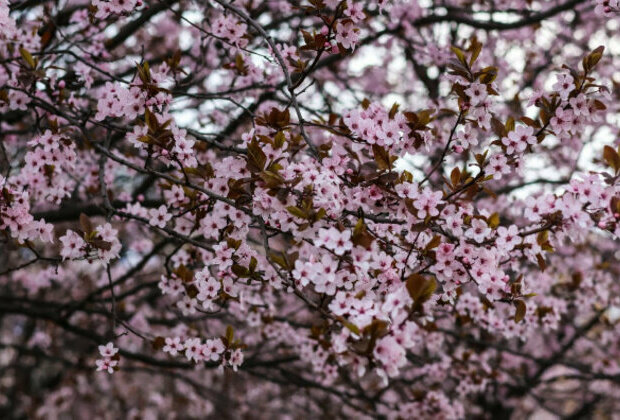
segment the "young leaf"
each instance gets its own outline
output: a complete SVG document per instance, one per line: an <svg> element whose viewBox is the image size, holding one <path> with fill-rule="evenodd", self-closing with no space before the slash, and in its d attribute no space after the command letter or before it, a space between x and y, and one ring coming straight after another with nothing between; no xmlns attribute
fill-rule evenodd
<svg viewBox="0 0 620 420"><path fill-rule="evenodd" d="M80 224L82 230L85 234L89 234L93 231L93 227L91 222L89 218L86 214L82 213L81 213L79 218Z"/></svg>
<svg viewBox="0 0 620 420"><path fill-rule="evenodd" d="M605 161L614 171L616 173L620 171L620 156L617 151L612 148L611 146L605 145L603 152L603 157Z"/></svg>
<svg viewBox="0 0 620 420"><path fill-rule="evenodd" d="M409 276L406 281L406 287L409 293L409 294L416 304L422 303L430 298L436 289L437 287L437 283L433 277L427 277L417 273Z"/></svg>
<svg viewBox="0 0 620 420"><path fill-rule="evenodd" d="M489 217L487 221L488 226L494 229L498 227L500 223L500 217L498 213L496 212L489 216Z"/></svg>
<svg viewBox="0 0 620 420"><path fill-rule="evenodd" d="M425 249L426 251L431 250L439 246L441 242L441 238L439 235L435 235L429 242L426 246Z"/></svg>
<svg viewBox="0 0 620 420"><path fill-rule="evenodd" d="M461 172L460 174L460 169L457 167L456 167L451 171L450 178L451 182L453 187L456 187L459 183Z"/></svg>
<svg viewBox="0 0 620 420"><path fill-rule="evenodd" d="M525 317L526 312L527 308L526 307L526 303L522 300L518 299L520 300L515 300L514 303L516 310L514 318L515 322L518 323Z"/></svg>
<svg viewBox="0 0 620 420"><path fill-rule="evenodd" d="M21 56L28 65L30 68L35 69L37 64L35 60L29 51L22 47L20 47L19 50Z"/></svg>
<svg viewBox="0 0 620 420"><path fill-rule="evenodd" d="M461 64L462 63L467 69L467 60L466 60L464 52L459 48L455 46L453 46L452 45L451 50L457 57Z"/></svg>
<svg viewBox="0 0 620 420"><path fill-rule="evenodd" d="M233 343L234 339L234 332L233 327L229 325L226 329L226 333L225 337L226 341L226 345L229 346Z"/></svg>
<svg viewBox="0 0 620 420"><path fill-rule="evenodd" d="M303 219L307 219L308 215L305 211L298 207L294 206L289 206L285 209L294 216Z"/></svg>

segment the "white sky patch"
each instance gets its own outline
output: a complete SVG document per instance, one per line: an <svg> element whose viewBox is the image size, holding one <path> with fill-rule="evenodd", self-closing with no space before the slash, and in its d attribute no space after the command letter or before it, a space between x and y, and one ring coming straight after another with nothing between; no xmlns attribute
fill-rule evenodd
<svg viewBox="0 0 620 420"><path fill-rule="evenodd" d="M388 108L395 102L401 104L401 109L423 109L426 100L424 91L413 91L407 86L398 85L404 73L411 70L400 45L395 44L389 52L383 49L366 46L359 47L348 64L349 73L359 76L373 67L383 67L386 71L387 81L395 87L395 92L382 95L381 103ZM578 168L583 171L594 169L593 159L599 155L603 145L613 141L612 132L607 128L596 131L591 142L585 145L579 157ZM525 182L540 178L557 179L565 175L557 173L545 158L533 153L525 157ZM179 99L174 104L176 122L180 125L200 130L216 130L215 126L198 121L198 109L185 108L192 99ZM495 53L512 66L516 73L521 73L525 67L527 45L520 49L504 41L498 43ZM407 155L397 161L397 168L410 170L418 181L430 170L428 156L421 154ZM337 111L358 107L360 99L355 93L332 82L325 82L324 89L339 100ZM535 38L530 41L539 47L551 49L556 35L563 28L554 22L545 21L535 33ZM502 96L496 100L510 100L519 92L521 101L528 99L532 89L518 92L520 79L507 78L500 81ZM509 23L522 19L519 15L501 12L490 13L477 10L473 16L477 20ZM448 45L450 36L448 23L433 26L433 38ZM223 88L225 80L220 71L214 70L205 80L205 86ZM192 33L188 30L180 32L179 45L181 49L188 49L197 41ZM198 107L203 111L209 112L229 103L225 101L204 101ZM203 14L196 11L186 11L183 16L190 21L202 26ZM588 43L593 48L607 41L602 30L592 35ZM620 33L607 43L612 54L620 54ZM545 91L550 92L556 80L555 72L551 71L546 79L542 80ZM251 53L251 61L260 68L270 65L265 58ZM299 95L311 106L318 105L312 98L313 88ZM566 56L577 56L582 52L577 46L567 45ZM278 39L288 39L293 32L285 28L273 36ZM460 30L460 39L466 39L474 30L463 25ZM541 187L535 186L516 191L515 195L526 195ZM546 148L559 142L554 136L548 136L543 143ZM448 173L454 165L452 157L448 156L443 168ZM538 110L534 106L524 110L529 117L536 117ZM265 44L254 51L270 57ZM619 22L611 19L607 29L618 29ZM573 18L573 12L567 12L560 15L567 22ZM429 69L429 77L437 77L438 69L434 66ZM479 38L484 42L488 36L497 36L494 32L480 34ZM420 7L431 6L431 0L420 0ZM447 13L445 9L439 8L434 12L438 15ZM252 101L240 99L241 104L246 107ZM591 133L587 131L580 134L587 138ZM557 71L562 63L554 62ZM266 20L259 22L264 25L271 23ZM534 3L534 10L542 7ZM356 88L356 82L351 81L351 86ZM236 109L234 114L239 114L242 110ZM442 85L442 91L450 87ZM488 135L483 144L489 140ZM474 9L481 6L473 5ZM496 152L500 149L493 147Z"/></svg>

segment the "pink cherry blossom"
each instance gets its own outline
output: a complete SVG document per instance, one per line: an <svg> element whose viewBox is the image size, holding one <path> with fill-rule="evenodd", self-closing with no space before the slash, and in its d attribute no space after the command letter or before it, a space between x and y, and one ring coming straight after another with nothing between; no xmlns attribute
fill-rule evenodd
<svg viewBox="0 0 620 420"><path fill-rule="evenodd" d="M179 337L166 337L165 340L165 345L162 350L165 352L170 354L171 356L175 356L184 349L184 346L182 342L181 344L181 338Z"/></svg>
<svg viewBox="0 0 620 420"><path fill-rule="evenodd" d="M480 104L486 99L487 95L487 90L486 85L479 83L472 83L465 91L469 98L471 105L475 106Z"/></svg>
<svg viewBox="0 0 620 420"><path fill-rule="evenodd" d="M506 154L513 154L514 152L521 153L524 151L529 144L536 144L536 139L533 135L533 127L518 125L515 130L510 132L507 136L502 139L502 143L506 146Z"/></svg>
<svg viewBox="0 0 620 420"><path fill-rule="evenodd" d="M476 218L472 220L471 227L465 231L465 236L472 239L477 242L482 242L491 234L491 229L487 225L487 223L483 220Z"/></svg>
<svg viewBox="0 0 620 420"><path fill-rule="evenodd" d="M169 220L172 218L172 214L168 213L166 205L162 205L158 208L149 210L149 218L150 216L149 224L160 228L164 228Z"/></svg>
<svg viewBox="0 0 620 420"><path fill-rule="evenodd" d="M418 214L420 218L424 218L428 216L437 216L439 213L437 209L437 206L441 200L442 194L440 191L433 191L427 187L420 192L414 202L414 207L418 210Z"/></svg>
<svg viewBox="0 0 620 420"><path fill-rule="evenodd" d="M554 91L558 93L562 100L566 101L570 92L574 90L574 86L573 84L574 80L572 76L568 74L559 74L557 77L557 82L553 86Z"/></svg>
<svg viewBox="0 0 620 420"><path fill-rule="evenodd" d="M356 29L352 23L342 24L338 23L336 30L336 35L335 40L339 43L345 48L350 49L348 48L354 49L359 37Z"/></svg>
<svg viewBox="0 0 620 420"><path fill-rule="evenodd" d="M65 235L59 238L62 245L61 255L63 259L73 259L78 258L84 256L84 250L86 246L86 242L74 231L68 230Z"/></svg>
<svg viewBox="0 0 620 420"><path fill-rule="evenodd" d="M98 349L102 357L111 357L118 353L119 348L116 348L112 342L108 342L105 346L102 345L98 346Z"/></svg>
<svg viewBox="0 0 620 420"><path fill-rule="evenodd" d="M118 365L118 361L109 359L100 359L96 360L97 370L98 371L105 371L110 374L114 373L114 368Z"/></svg>

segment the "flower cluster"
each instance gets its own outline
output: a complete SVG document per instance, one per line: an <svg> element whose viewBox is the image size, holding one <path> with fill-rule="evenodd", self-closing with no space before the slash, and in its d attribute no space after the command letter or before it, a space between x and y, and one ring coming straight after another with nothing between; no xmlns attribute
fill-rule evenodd
<svg viewBox="0 0 620 420"><path fill-rule="evenodd" d="M119 356L119 349L115 347L112 342L108 342L105 346L103 345L98 346L99 352L102 358L96 360L97 371L105 371L111 374L116 370L118 370Z"/></svg>
<svg viewBox="0 0 620 420"><path fill-rule="evenodd" d="M143 5L142 0L113 0L109 1L101 0L92 0L92 7L96 10L95 17L99 19L105 19L112 15L122 15L131 13Z"/></svg>
<svg viewBox="0 0 620 420"><path fill-rule="evenodd" d="M230 367L236 372L238 368L242 363L244 359L243 352L238 348L228 352L221 338L208 339L203 342L198 338L188 338L182 341L180 337L166 337L163 351L173 356L180 354L184 354L187 359L196 363L203 362L220 362Z"/></svg>
<svg viewBox="0 0 620 420"><path fill-rule="evenodd" d="M118 257L122 246L118 238L118 231L112 227L108 222L104 224L97 226L94 230L86 232L81 235L72 230L67 230L66 234L59 238L62 245L60 254L63 259L76 260L74 259L100 260L105 264Z"/></svg>

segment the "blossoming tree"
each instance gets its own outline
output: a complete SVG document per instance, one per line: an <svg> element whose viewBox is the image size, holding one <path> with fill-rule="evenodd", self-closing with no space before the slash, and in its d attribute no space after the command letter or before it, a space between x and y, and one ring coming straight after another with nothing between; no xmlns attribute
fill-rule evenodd
<svg viewBox="0 0 620 420"><path fill-rule="evenodd" d="M544 414L581 419L619 410L620 391L620 7L617 0L497 0L493 1L339 0L265 1L239 0L0 0L0 417L5 418L374 418L401 419L522 418Z"/></svg>

